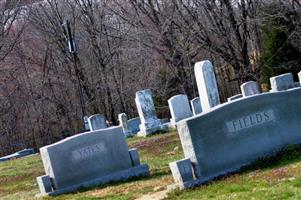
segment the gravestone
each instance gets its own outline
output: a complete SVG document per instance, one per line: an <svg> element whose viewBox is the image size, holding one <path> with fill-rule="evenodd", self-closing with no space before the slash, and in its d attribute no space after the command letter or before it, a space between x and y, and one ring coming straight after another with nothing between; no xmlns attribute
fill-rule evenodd
<svg viewBox="0 0 301 200"><path fill-rule="evenodd" d="M149 175L149 168L147 164L140 165L139 156L136 148L129 150L127 145L121 127L111 127L106 129L102 129L73 136L53 144L40 148L40 151L46 175L37 177L37 180L41 194L39 195L59 195L59 194L71 192L83 187L91 187L108 183L114 181L126 180L133 177L144 176Z"/></svg>
<svg viewBox="0 0 301 200"><path fill-rule="evenodd" d="M249 81L245 83L240 86L241 88L242 96L245 97L259 94L261 93L260 90L259 84L255 81Z"/></svg>
<svg viewBox="0 0 301 200"><path fill-rule="evenodd" d="M86 131L90 131L89 121L88 116L84 116L84 123L85 129Z"/></svg>
<svg viewBox="0 0 301 200"><path fill-rule="evenodd" d="M122 113L118 115L118 117L119 123L123 130L123 134L124 132L125 137L128 137L132 135L132 133L130 129L129 131L127 116L125 113Z"/></svg>
<svg viewBox="0 0 301 200"><path fill-rule="evenodd" d="M14 159L23 157L31 155L35 153L34 149L32 148L28 148L30 149L24 149L20 151L14 153L0 158L0 162L6 161Z"/></svg>
<svg viewBox="0 0 301 200"><path fill-rule="evenodd" d="M133 118L129 120L128 121L128 126L130 131L131 129L132 134L137 134L140 130L139 125L140 127L141 121L139 117L135 117L137 118Z"/></svg>
<svg viewBox="0 0 301 200"><path fill-rule="evenodd" d="M138 112L141 122L140 126L140 130L137 135L140 136L144 137L148 135L156 132L162 130L162 131L166 131L168 127L167 126L162 124L160 119L157 118L154 104L152 98L151 91L148 89L136 92L136 95L135 100Z"/></svg>
<svg viewBox="0 0 301 200"><path fill-rule="evenodd" d="M300 84L301 86L301 70L298 74Z"/></svg>
<svg viewBox="0 0 301 200"><path fill-rule="evenodd" d="M202 109L204 111L209 111L211 108L220 104L220 100L219 96L218 89L214 72L214 69L210 61L206 60L206 61L197 62L194 68L197 85Z"/></svg>
<svg viewBox="0 0 301 200"><path fill-rule="evenodd" d="M171 97L168 101L168 103L172 119L171 117L170 121L173 127L175 127L177 122L181 120L192 116L193 115L190 108L189 103L188 97L185 95L180 94L182 95L178 95Z"/></svg>
<svg viewBox="0 0 301 200"><path fill-rule="evenodd" d="M233 96L228 98L227 100L228 102L231 101L244 97L243 96L242 94L238 94Z"/></svg>
<svg viewBox="0 0 301 200"><path fill-rule="evenodd" d="M196 115L202 112L202 109L200 99L201 98L197 97L195 98L190 101L192 109L193 115Z"/></svg>
<svg viewBox="0 0 301 200"><path fill-rule="evenodd" d="M281 92L265 93L244 98L229 102L216 107L209 112L205 113L183 120L177 124L177 127L184 153L185 159L171 163L170 166L177 187L182 189L192 187L209 181L219 176L235 171L261 157L268 156L288 146L288 145L301 143L301 88L296 88Z"/></svg>
<svg viewBox="0 0 301 200"><path fill-rule="evenodd" d="M294 82L292 73L287 73L278 76L272 77L270 79L271 87L271 91L274 92L287 90L295 87L295 83Z"/></svg>
<svg viewBox="0 0 301 200"><path fill-rule="evenodd" d="M102 129L108 128L107 127L105 121L105 119L103 115L99 114L94 114L96 115L93 115L88 118L88 122L90 130L91 131Z"/></svg>

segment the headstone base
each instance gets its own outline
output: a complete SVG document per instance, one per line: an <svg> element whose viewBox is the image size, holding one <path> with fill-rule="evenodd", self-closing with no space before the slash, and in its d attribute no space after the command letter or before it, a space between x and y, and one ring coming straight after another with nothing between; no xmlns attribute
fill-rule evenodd
<svg viewBox="0 0 301 200"><path fill-rule="evenodd" d="M159 125L148 128L145 125L144 127L141 123L140 127L140 131L137 134L137 136L142 137L147 137L145 136L150 135L159 131L163 131L164 132L168 130L168 125L166 124L159 124Z"/></svg>
<svg viewBox="0 0 301 200"><path fill-rule="evenodd" d="M142 165L136 166L132 168L125 170L124 170L111 174L89 181L79 184L64 188L55 190L52 189L52 191L38 194L37 196L48 196L46 195L52 196L56 196L65 193L69 193L77 190L83 187L92 187L100 185L103 185L112 182L120 181L125 180L136 177L147 176L149 175L149 167L146 163ZM40 178L39 176L38 179Z"/></svg>

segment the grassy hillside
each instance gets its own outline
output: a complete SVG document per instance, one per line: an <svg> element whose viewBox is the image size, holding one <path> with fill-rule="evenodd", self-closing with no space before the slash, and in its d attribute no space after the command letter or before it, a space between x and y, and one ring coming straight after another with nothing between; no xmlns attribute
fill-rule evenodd
<svg viewBox="0 0 301 200"><path fill-rule="evenodd" d="M257 161L252 165L241 170L241 172L220 178L208 184L197 188L184 191L175 190L168 193L166 199L270 199L301 199L301 148L298 146L293 146L268 159L261 159ZM176 132L172 132L162 135L156 135L146 138L132 138L127 140L130 147L138 147L142 162L150 164L151 176L147 178L131 180L126 182L110 184L105 186L87 189L70 194L63 195L56 197L46 197L42 199L130 199L155 199L164 196L166 192L166 186L173 183L173 179L168 166L169 162L183 158L183 154L178 136ZM39 154L33 156L19 159L3 163L0 163L0 199L33 199L38 192L38 188L35 177L45 174Z"/></svg>

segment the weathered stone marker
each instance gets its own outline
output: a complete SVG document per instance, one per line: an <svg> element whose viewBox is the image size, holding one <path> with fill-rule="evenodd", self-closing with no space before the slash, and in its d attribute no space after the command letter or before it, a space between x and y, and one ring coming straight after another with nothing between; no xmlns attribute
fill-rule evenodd
<svg viewBox="0 0 301 200"><path fill-rule="evenodd" d="M209 111L212 107L216 106L221 103L220 102L219 94L216 80L214 72L214 69L210 61L206 60L206 61L197 62L194 68L196 80L200 98L201 104L203 111Z"/></svg>
<svg viewBox="0 0 301 200"><path fill-rule="evenodd" d="M59 142L40 148L40 151L46 175L37 177L37 181L40 189L41 195L56 195L74 191L82 187L90 187L105 184L114 181L125 180L132 177L145 176L149 174L149 167L146 165L140 165L139 156L136 149L129 150L127 145L121 127L112 127L111 128L103 129L95 131L82 133L63 140Z"/></svg>
<svg viewBox="0 0 301 200"><path fill-rule="evenodd" d="M241 167L250 163L260 157L270 155L279 150L291 144L301 143L301 88L296 88L281 92L265 93L246 98L242 98L216 107L209 112L202 114L180 121L177 125L185 157L186 159L170 163L170 166L177 186L183 189L203 183L221 175L237 170Z"/></svg>
<svg viewBox="0 0 301 200"><path fill-rule="evenodd" d="M292 73L288 73L273 77L270 78L271 88L272 88L271 91L274 92L287 90L295 87L295 83L294 82Z"/></svg>
<svg viewBox="0 0 301 200"><path fill-rule="evenodd" d="M190 101L192 109L193 115L196 115L202 112L202 109L200 99L201 98L197 97L195 98Z"/></svg>
<svg viewBox="0 0 301 200"><path fill-rule="evenodd" d="M94 114L96 115L93 115L88 118L88 122L90 129L90 131L99 130L99 129L103 129L107 128L105 121L105 119L103 115L99 114Z"/></svg>
<svg viewBox="0 0 301 200"><path fill-rule="evenodd" d="M132 131L130 129L129 131L127 116L125 113L122 113L118 115L118 117L119 123L123 130L123 134L124 132L125 137L127 137L132 135Z"/></svg>
<svg viewBox="0 0 301 200"><path fill-rule="evenodd" d="M140 130L137 135L140 136L144 137L160 130L167 130L168 126L162 125L161 120L157 118L154 104L152 98L151 91L148 89L136 92L136 95L135 100L138 112L141 122L140 126Z"/></svg>
<svg viewBox="0 0 301 200"><path fill-rule="evenodd" d="M243 95L242 94L238 94L236 95L235 95L231 97L227 98L228 103L230 101L232 101L243 97Z"/></svg>
<svg viewBox="0 0 301 200"><path fill-rule="evenodd" d="M298 74L300 85L301 83L301 70Z"/></svg>
<svg viewBox="0 0 301 200"><path fill-rule="evenodd" d="M182 95L178 95L171 97L168 101L168 103L170 111L172 117L170 120L171 124L175 127L177 122L181 120L192 116L193 115L190 108L189 101L187 96L180 94Z"/></svg>
<svg viewBox="0 0 301 200"><path fill-rule="evenodd" d="M141 121L139 117L135 117L137 118L133 118L129 120L128 121L128 126L131 131L133 134L137 134L140 130L139 125L140 127Z"/></svg>
<svg viewBox="0 0 301 200"><path fill-rule="evenodd" d="M259 84L255 81L249 81L245 83L240 86L241 87L241 91L244 98L245 97L259 94L261 93L260 90Z"/></svg>

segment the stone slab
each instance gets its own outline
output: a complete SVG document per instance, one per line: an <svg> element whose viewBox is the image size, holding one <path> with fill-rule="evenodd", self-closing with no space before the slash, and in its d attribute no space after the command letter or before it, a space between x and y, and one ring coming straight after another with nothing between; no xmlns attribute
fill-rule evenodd
<svg viewBox="0 0 301 200"><path fill-rule="evenodd" d="M260 94L261 93L259 85L256 81L249 81L245 83L244 83L240 86L243 98L244 97Z"/></svg>
<svg viewBox="0 0 301 200"><path fill-rule="evenodd" d="M170 111L172 117L170 120L171 123L175 126L177 122L181 120L192 116L193 115L191 111L188 98L186 95L181 94L171 97L168 101L168 103Z"/></svg>
<svg viewBox="0 0 301 200"><path fill-rule="evenodd" d="M104 115L98 114L94 114L96 115L93 115L88 118L88 122L90 131L99 130L99 129L103 129L107 128L105 121L105 119Z"/></svg>
<svg viewBox="0 0 301 200"><path fill-rule="evenodd" d="M195 65L194 70L198 89L199 95L201 102L201 104L203 111L209 111L211 108L220 104L220 101L218 89L213 66L209 60L204 60L206 61L197 62Z"/></svg>
<svg viewBox="0 0 301 200"><path fill-rule="evenodd" d="M112 127L105 129L101 129L96 131L88 132L73 136L56 143L40 148L40 151L46 175L50 177L52 184L53 191L60 190L64 191L67 188L73 188L94 180L101 180L105 177L110 177L110 174L114 174L120 171L125 171L133 168L131 157L121 128L119 127ZM116 179L115 177L112 181Z"/></svg>
<svg viewBox="0 0 301 200"><path fill-rule="evenodd" d="M301 84L301 70L298 74L298 76L300 84Z"/></svg>
<svg viewBox="0 0 301 200"><path fill-rule="evenodd" d="M118 115L119 125L122 127L124 135L126 136L124 137L129 137L133 135L131 130L129 128L128 124L127 115L125 113L121 113Z"/></svg>
<svg viewBox="0 0 301 200"><path fill-rule="evenodd" d="M61 194L68 193L75 191L84 187L84 188L88 188L106 184L113 182L115 182L127 180L137 177L142 177L149 176L149 166L145 164L143 164L135 167L120 171L111 174L92 180L87 181L80 184L75 185L54 191L47 194L48 195L52 196L56 196Z"/></svg>
<svg viewBox="0 0 301 200"><path fill-rule="evenodd" d="M230 96L227 100L228 102L238 99L242 98L244 96L242 94L239 94L235 95L231 97Z"/></svg>
<svg viewBox="0 0 301 200"><path fill-rule="evenodd" d="M137 90L135 100L138 112L141 122L139 126L140 130L137 134L137 136L145 137L146 136L154 133L161 130L165 132L166 128L163 124L162 126L161 120L157 118L155 108L152 97L152 92L148 89L144 90L138 91Z"/></svg>
<svg viewBox="0 0 301 200"><path fill-rule="evenodd" d="M180 186L180 189L183 189L187 187L187 183L189 183L193 181L193 173L192 168L191 161L189 158L185 158L187 159L184 159L170 163L169 164L170 168L172 172L175 183Z"/></svg>
<svg viewBox="0 0 301 200"><path fill-rule="evenodd" d="M133 118L129 120L128 121L128 126L129 128L132 132L132 134L137 134L140 130L139 126L141 123L141 121L139 117L135 117L137 118Z"/></svg>
<svg viewBox="0 0 301 200"><path fill-rule="evenodd" d="M250 163L260 157L270 155L288 145L293 144L301 143L301 88L296 88L281 92L265 93L240 99L215 107L212 111L183 120L177 124L180 137L185 157L190 159L193 167L194 176L196 177L194 185L206 182L214 178L228 173L237 170L241 167Z"/></svg>
<svg viewBox="0 0 301 200"><path fill-rule="evenodd" d="M201 113L202 111L202 109L200 99L201 98L197 97L195 98L190 101L192 109L193 115L196 115Z"/></svg>
<svg viewBox="0 0 301 200"><path fill-rule="evenodd" d="M295 87L295 83L294 82L292 73L287 73L278 76L272 77L270 78L271 88L272 92L282 91L290 89Z"/></svg>

